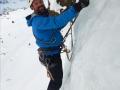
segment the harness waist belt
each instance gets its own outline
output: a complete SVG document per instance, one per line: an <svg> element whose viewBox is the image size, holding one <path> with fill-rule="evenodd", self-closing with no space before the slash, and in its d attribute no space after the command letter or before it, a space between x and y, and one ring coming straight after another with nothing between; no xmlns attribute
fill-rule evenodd
<svg viewBox="0 0 120 90"><path fill-rule="evenodd" d="M60 46L55 46L57 47L53 47L43 48L38 48L38 51L49 51L60 50Z"/></svg>

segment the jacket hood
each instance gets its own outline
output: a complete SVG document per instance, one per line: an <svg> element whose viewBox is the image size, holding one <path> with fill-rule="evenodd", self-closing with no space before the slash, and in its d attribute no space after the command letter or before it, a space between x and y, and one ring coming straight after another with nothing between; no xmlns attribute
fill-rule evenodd
<svg viewBox="0 0 120 90"><path fill-rule="evenodd" d="M28 26L32 26L32 22L33 14L29 15L26 17L27 23Z"/></svg>

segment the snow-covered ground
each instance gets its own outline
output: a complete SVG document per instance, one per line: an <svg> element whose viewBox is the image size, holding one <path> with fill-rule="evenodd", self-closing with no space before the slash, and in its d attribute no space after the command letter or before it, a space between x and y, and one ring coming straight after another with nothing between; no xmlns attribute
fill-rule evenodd
<svg viewBox="0 0 120 90"><path fill-rule="evenodd" d="M74 29L74 45L72 57L71 62L67 61L64 56L63 58L64 72L64 76L63 85L61 89L62 90L119 90L120 88L120 11L120 1L118 0L100 0L102 1L94 0L90 0L90 2L91 2L89 7L82 10L75 24ZM39 48L35 45L35 41L34 38L32 34L31 28L28 28L26 24L25 17L26 16L31 13L30 9L23 10L25 9L20 9L12 12L11 11L9 15L6 15L0 16L0 72L0 90L46 90L49 80L47 77L45 68L40 64L38 59L37 48Z"/></svg>
<svg viewBox="0 0 120 90"><path fill-rule="evenodd" d="M1 23L1 32L0 34L1 38L0 44L1 42L0 58L1 56L1 90L40 90L44 90L48 87L45 86L48 84L48 80L49 80L46 76L46 72L44 67L41 66L38 59L37 48L38 48L35 44L34 38L31 31L31 28L28 28L26 24L25 17L31 11L29 10L23 10L21 9L10 13L10 15L4 16L4 15L0 17Z"/></svg>

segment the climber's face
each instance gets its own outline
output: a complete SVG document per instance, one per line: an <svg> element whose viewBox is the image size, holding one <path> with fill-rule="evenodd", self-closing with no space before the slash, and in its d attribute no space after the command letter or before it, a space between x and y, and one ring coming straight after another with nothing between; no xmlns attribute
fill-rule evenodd
<svg viewBox="0 0 120 90"><path fill-rule="evenodd" d="M34 0L31 6L31 9L35 11L36 12L43 12L45 10L45 6L43 2L43 0Z"/></svg>

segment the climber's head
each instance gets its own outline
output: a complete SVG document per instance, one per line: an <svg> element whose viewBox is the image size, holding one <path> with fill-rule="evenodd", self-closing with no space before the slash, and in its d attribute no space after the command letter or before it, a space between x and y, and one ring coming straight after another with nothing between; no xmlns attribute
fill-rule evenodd
<svg viewBox="0 0 120 90"><path fill-rule="evenodd" d="M44 12L45 8L45 6L43 0L29 0L29 5L32 10L34 10L34 12L39 12L37 13L41 12Z"/></svg>

